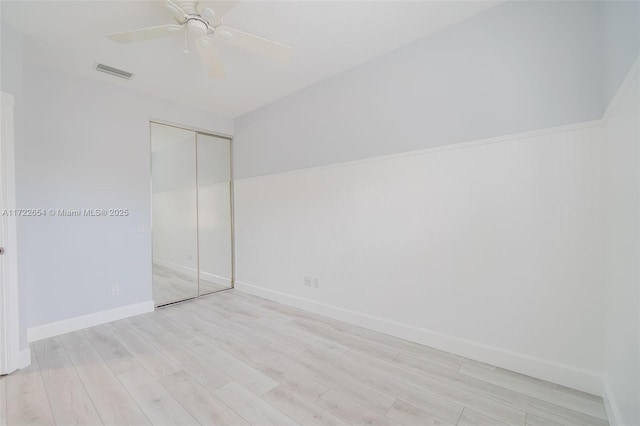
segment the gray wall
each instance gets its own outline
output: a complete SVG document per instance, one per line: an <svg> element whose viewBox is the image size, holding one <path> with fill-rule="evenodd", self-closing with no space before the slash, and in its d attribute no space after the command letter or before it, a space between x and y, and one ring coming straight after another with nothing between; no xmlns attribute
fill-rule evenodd
<svg viewBox="0 0 640 426"><path fill-rule="evenodd" d="M25 68L25 104L30 123L20 146L17 169L20 184L17 190L19 207L24 208L129 208L129 217L62 217L24 218L19 224L21 252L20 278L28 285L29 314L28 323L30 327L128 305L152 300L151 272L150 199L150 163L149 120L153 118L226 134L234 132L232 120L104 83L49 69L27 64ZM120 296L112 296L110 287L115 284L120 285ZM138 233L138 225L144 225L144 233Z"/></svg>
<svg viewBox="0 0 640 426"><path fill-rule="evenodd" d="M603 376L606 387L605 401L612 425L640 425L640 205L640 93L639 72L636 67L624 84L620 85L627 75L630 66L637 57L640 22L640 2L612 2L606 4L605 36L606 72L604 91L607 100L614 98L607 115L603 148L601 154L602 166L604 221L604 259L605 319Z"/></svg>
<svg viewBox="0 0 640 426"><path fill-rule="evenodd" d="M376 156L590 120L601 117L603 110L601 83L603 68L601 58L601 5L596 2L507 2L461 23L250 113L237 119L234 150L236 179Z"/></svg>
<svg viewBox="0 0 640 426"><path fill-rule="evenodd" d="M632 83L625 86L610 112L606 124L606 136L601 154L604 193L602 198L604 209L604 244L605 334L604 338L605 356L603 374L607 390L605 397L609 410L612 425L640 425L640 215L640 87L637 70ZM618 416L617 422L613 421L614 413Z"/></svg>
<svg viewBox="0 0 640 426"><path fill-rule="evenodd" d="M0 20L0 35L2 55L0 57L0 65L1 69L0 80L0 86L3 91L13 94L16 98L16 102L22 103L22 99L23 87L23 37L17 30Z"/></svg>
<svg viewBox="0 0 640 426"><path fill-rule="evenodd" d="M24 89L23 72L23 38L21 34L12 27L0 21L0 50L2 53L0 56L0 90L15 96L15 122L14 124L16 151L19 151L20 146L24 139L24 104L23 93ZM27 348L27 298L26 300L27 289L23 281L19 281L19 305L21 344L21 349ZM18 248L19 254L19 264L22 264L20 254L21 248L19 244ZM18 245L21 236L18 232ZM19 185L19 181L15 184Z"/></svg>
<svg viewBox="0 0 640 426"><path fill-rule="evenodd" d="M603 54L604 73L603 96L604 105L607 106L615 95L633 63L637 58L640 51L640 1L607 1L601 3L603 10L603 27L604 31Z"/></svg>

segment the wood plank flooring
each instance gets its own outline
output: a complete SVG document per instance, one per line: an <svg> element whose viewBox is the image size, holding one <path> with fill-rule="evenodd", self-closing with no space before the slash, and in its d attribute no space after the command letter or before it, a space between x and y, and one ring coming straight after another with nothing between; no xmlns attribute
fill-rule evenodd
<svg viewBox="0 0 640 426"><path fill-rule="evenodd" d="M292 308L233 290L229 290L143 315L32 343L32 366L0 379L0 425L177 425L498 425L608 425L601 398L514 373L441 351Z"/></svg>

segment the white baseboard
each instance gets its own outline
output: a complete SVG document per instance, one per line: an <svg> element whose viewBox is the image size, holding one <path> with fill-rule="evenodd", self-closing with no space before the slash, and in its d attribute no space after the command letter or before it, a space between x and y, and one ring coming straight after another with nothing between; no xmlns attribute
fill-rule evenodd
<svg viewBox="0 0 640 426"><path fill-rule="evenodd" d="M602 378L599 374L564 364L523 354L518 353L414 326L330 305L312 300L267 289L236 280L235 289L261 297L359 326L432 347L523 374L593 394L602 395Z"/></svg>
<svg viewBox="0 0 640 426"><path fill-rule="evenodd" d="M51 337L75 331L110 322L154 311L155 305L153 301L139 303L77 317L33 327L28 328L27 333L28 342L32 342Z"/></svg>
<svg viewBox="0 0 640 426"><path fill-rule="evenodd" d="M608 382L605 377L603 380L603 398L606 412L609 422L610 426L623 426L622 420L618 405L613 393L612 389L610 387Z"/></svg>

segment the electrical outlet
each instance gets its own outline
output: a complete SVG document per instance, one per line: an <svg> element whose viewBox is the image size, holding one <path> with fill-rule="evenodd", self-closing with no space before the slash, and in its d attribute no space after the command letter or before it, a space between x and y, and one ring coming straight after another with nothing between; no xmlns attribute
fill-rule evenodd
<svg viewBox="0 0 640 426"><path fill-rule="evenodd" d="M304 285L307 286L311 287L312 285L312 278L307 276L305 276L304 279Z"/></svg>
<svg viewBox="0 0 640 426"><path fill-rule="evenodd" d="M319 286L319 279L316 277L314 277L313 280L313 287L317 289Z"/></svg>
<svg viewBox="0 0 640 426"><path fill-rule="evenodd" d="M144 233L145 229L145 228L144 224L138 224L137 228L137 232L140 233Z"/></svg>
<svg viewBox="0 0 640 426"><path fill-rule="evenodd" d="M117 284L112 286L112 296L116 296L119 295L119 284L118 286Z"/></svg>

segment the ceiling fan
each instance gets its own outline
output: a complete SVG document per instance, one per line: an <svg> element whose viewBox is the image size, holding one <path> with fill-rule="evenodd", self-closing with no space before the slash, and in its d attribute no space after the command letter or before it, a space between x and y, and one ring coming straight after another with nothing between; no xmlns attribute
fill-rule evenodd
<svg viewBox="0 0 640 426"><path fill-rule="evenodd" d="M209 77L216 78L225 77L224 66L215 53L214 44L216 39L230 45L277 60L284 61L289 60L292 47L229 27L222 25L222 17L236 5L239 0L219 1L178 1L166 0L166 6L176 20L176 24L163 25L110 34L106 36L113 41L125 44L157 38L185 31L185 53L188 53L186 37L188 33L197 37L195 45Z"/></svg>

